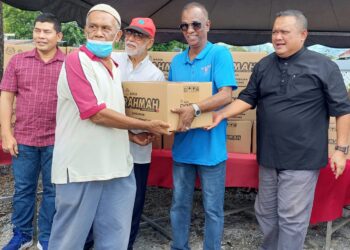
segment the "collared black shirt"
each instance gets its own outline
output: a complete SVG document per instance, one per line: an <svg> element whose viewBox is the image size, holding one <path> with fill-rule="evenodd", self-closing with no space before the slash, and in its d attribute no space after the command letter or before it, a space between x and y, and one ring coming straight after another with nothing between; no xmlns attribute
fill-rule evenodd
<svg viewBox="0 0 350 250"><path fill-rule="evenodd" d="M280 58L274 53L264 58L254 67L252 75L246 89L241 92L238 98L250 104L254 107L257 106L257 159L260 165L267 167L279 169L304 170L313 170L326 166L328 161L328 132L329 116L339 116L350 113L350 103L342 76L337 65L326 57L318 53L303 48L289 58Z"/></svg>

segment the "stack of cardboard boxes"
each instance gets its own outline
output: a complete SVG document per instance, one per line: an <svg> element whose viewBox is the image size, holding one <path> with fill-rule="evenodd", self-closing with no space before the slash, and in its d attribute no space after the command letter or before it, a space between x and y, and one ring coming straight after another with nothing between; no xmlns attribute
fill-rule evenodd
<svg viewBox="0 0 350 250"><path fill-rule="evenodd" d="M256 153L256 110L252 109L238 116L228 120L227 133L227 148L228 152L243 153ZM237 90L233 91L232 97L234 101L243 89L247 86L252 70L256 63L266 55L266 53L250 52L231 52L234 59L235 74L238 87ZM30 50L34 48L33 44L29 42L15 41L16 42L6 41L4 48L4 69L5 69L11 57L16 54L21 52ZM158 52L150 51L150 57L153 63L160 69L161 68L167 79L171 61L177 53L173 52ZM197 94L193 95L186 94L183 87L194 86L187 82L187 85L182 85L180 92L183 92L186 98L181 98L180 103L171 105L177 105L189 103L198 101L210 95L210 89L212 88L207 86L200 90L201 95ZM163 149L171 149L174 138L174 134L162 136L157 136L152 148ZM331 118L329 128L329 156L333 154L336 143L336 130L335 119ZM155 88L164 88L165 84L168 91L162 91L169 96L159 97L168 100L177 96L171 89L174 85L160 82L158 86L151 86ZM201 116L201 121L197 126L195 123L193 127L199 127L211 121L211 114ZM177 123L173 116L169 113L166 114L172 118L160 118L170 122L172 126L169 130L174 130ZM65 53L69 53L77 48L71 47L59 47ZM147 88L150 93L158 93L155 89L149 89L150 84ZM16 117L14 111L11 123L13 127ZM136 93L135 91L130 91L130 84L128 92L132 95ZM166 116L162 111L157 113L159 119L161 114ZM169 109L169 103L168 101L164 109ZM189 88L195 91L196 88ZM350 155L347 156L350 160ZM14 108L15 111L15 103Z"/></svg>
<svg viewBox="0 0 350 250"><path fill-rule="evenodd" d="M227 148L228 152L246 153L250 153L252 152L252 141L256 141L252 135L252 129L256 119L256 114L255 110L250 110L234 118L228 120L227 135ZM232 96L233 100L237 98L238 95L247 85L253 68L258 61L266 55L266 53L242 52L232 52L232 56L234 59L234 65L238 89L234 91ZM177 54L173 52L155 52L151 51L150 56L151 60L156 64L159 69L161 69L167 78L172 58ZM162 143L154 143L152 147L156 148L171 149L173 144L174 136L173 134L169 135L163 136ZM256 151L256 146L253 147Z"/></svg>
<svg viewBox="0 0 350 250"><path fill-rule="evenodd" d="M256 127L256 109L251 109L233 118L228 119L227 134L227 151L230 153L256 153L256 139L253 128ZM234 62L235 74L238 88L232 93L233 100L237 99L239 93L245 89L248 83L253 69L256 63L260 61L267 53L253 52L233 52L232 55Z"/></svg>

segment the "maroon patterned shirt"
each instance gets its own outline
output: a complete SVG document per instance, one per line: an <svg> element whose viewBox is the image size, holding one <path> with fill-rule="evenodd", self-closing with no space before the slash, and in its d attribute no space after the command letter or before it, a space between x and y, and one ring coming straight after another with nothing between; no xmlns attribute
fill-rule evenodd
<svg viewBox="0 0 350 250"><path fill-rule="evenodd" d="M53 59L46 63L42 61L36 49L31 51L25 52L13 56L7 67L0 85L0 90L10 92L14 92L16 97L16 119L14 131L14 135L18 143L30 146L35 146L39 147L53 145L54 143L54 138L56 122L57 90L57 83L59 75L65 56L62 51L58 49Z"/></svg>

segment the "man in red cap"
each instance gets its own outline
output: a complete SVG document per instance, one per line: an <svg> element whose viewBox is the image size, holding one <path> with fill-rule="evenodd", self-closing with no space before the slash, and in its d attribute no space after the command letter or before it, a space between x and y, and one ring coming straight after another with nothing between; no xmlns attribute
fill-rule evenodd
<svg viewBox="0 0 350 250"><path fill-rule="evenodd" d="M133 19L128 27L124 29L125 43L125 53L112 53L112 58L118 63L121 73L121 81L165 81L164 74L151 61L148 55L148 51L153 45L156 28L151 18L138 17ZM151 134L143 130L129 130L130 149L134 162L134 171L137 189L133 211L131 230L129 239L128 250L133 249L133 245L137 235L144 205L147 181L151 159L152 143L154 136Z"/></svg>

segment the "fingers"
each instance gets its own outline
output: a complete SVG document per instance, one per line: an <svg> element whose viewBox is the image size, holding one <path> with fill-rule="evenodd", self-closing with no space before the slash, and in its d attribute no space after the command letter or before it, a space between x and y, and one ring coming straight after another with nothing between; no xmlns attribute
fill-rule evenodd
<svg viewBox="0 0 350 250"><path fill-rule="evenodd" d="M333 158L331 158L330 165L332 172L335 173L336 169L335 168L335 164Z"/></svg>
<svg viewBox="0 0 350 250"><path fill-rule="evenodd" d="M341 176L344 171L345 167L341 166L338 167L337 165L335 175L336 180L339 176Z"/></svg>
<svg viewBox="0 0 350 250"><path fill-rule="evenodd" d="M210 125L206 127L203 127L207 130L210 130L217 126L219 123L220 122L215 122Z"/></svg>
<svg viewBox="0 0 350 250"><path fill-rule="evenodd" d="M16 155L17 156L19 152L18 150L18 146L16 143L14 146L14 151Z"/></svg>
<svg viewBox="0 0 350 250"><path fill-rule="evenodd" d="M173 114L174 113L180 114L181 113L181 109L179 108L174 108L170 110Z"/></svg>
<svg viewBox="0 0 350 250"><path fill-rule="evenodd" d="M12 156L17 157L18 152L18 148L17 145L13 145L13 146L9 148L9 152Z"/></svg>
<svg viewBox="0 0 350 250"><path fill-rule="evenodd" d="M17 157L18 153L18 148L17 144L14 144L10 146L3 145L2 150L4 151L2 152L9 153L13 156L16 157Z"/></svg>

